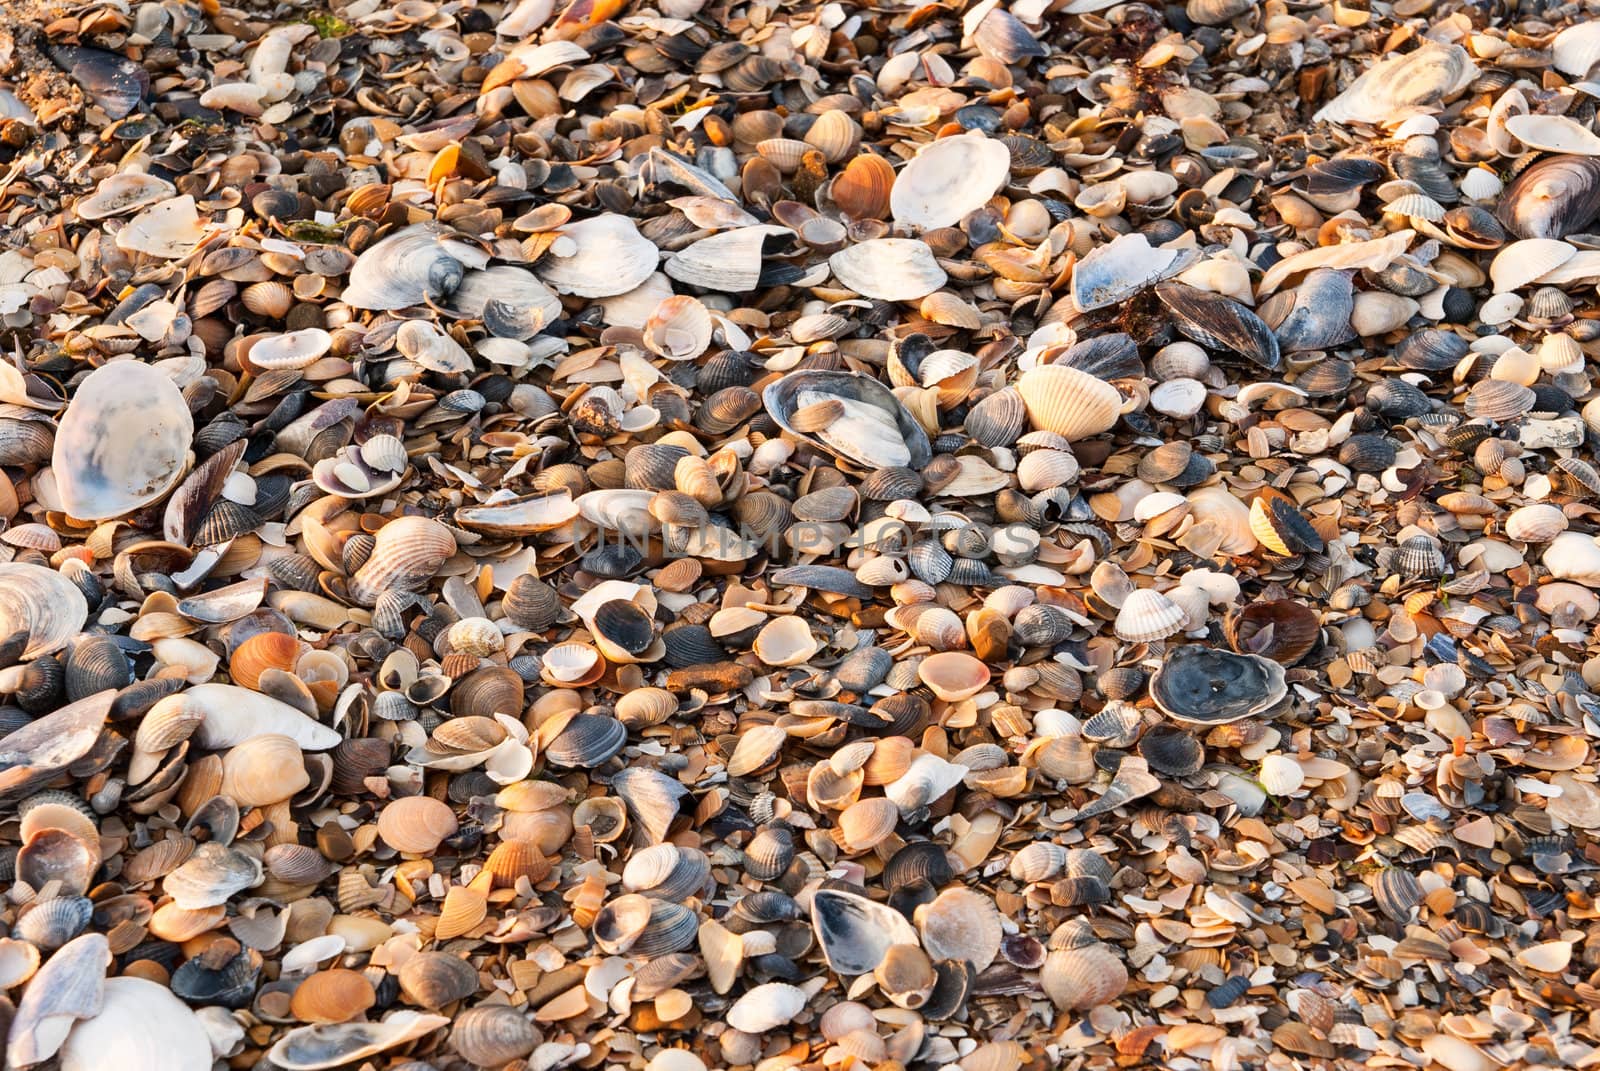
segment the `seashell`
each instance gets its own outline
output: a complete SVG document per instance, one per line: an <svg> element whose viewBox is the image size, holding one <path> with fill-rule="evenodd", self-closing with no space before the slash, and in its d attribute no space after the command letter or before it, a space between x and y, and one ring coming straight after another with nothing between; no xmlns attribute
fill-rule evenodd
<svg viewBox="0 0 1600 1071"><path fill-rule="evenodd" d="M646 322L643 331L643 340L646 347L658 355L673 360L690 360L702 354L711 344L713 325L710 314L703 303L691 297L675 296L664 299Z"/></svg>
<svg viewBox="0 0 1600 1071"><path fill-rule="evenodd" d="M1513 420L1533 409L1536 397L1535 392L1519 383L1499 379L1484 379L1474 385L1467 398L1465 409L1470 417L1481 418L1502 422Z"/></svg>
<svg viewBox="0 0 1600 1071"><path fill-rule="evenodd" d="M333 340L328 332L319 328L308 328L259 339L251 346L248 359L255 368L270 371L303 369L314 363L331 349Z"/></svg>
<svg viewBox="0 0 1600 1071"><path fill-rule="evenodd" d="M1205 753L1201 742L1191 734L1173 726L1153 726L1141 736L1138 745L1139 753L1154 771L1176 777L1187 777L1198 773L1204 765Z"/></svg>
<svg viewBox="0 0 1600 1071"><path fill-rule="evenodd" d="M1385 123L1422 109L1434 109L1466 89L1478 73L1467 52L1458 45L1429 44L1408 54L1390 53L1372 65L1354 82L1313 116L1313 120L1337 123Z"/></svg>
<svg viewBox="0 0 1600 1071"><path fill-rule="evenodd" d="M1592 22L1586 21L1572 24L1558 33L1550 43L1551 59L1557 70L1577 78L1586 76L1600 57L1600 30L1596 30Z"/></svg>
<svg viewBox="0 0 1600 1071"><path fill-rule="evenodd" d="M466 1009L454 1018L449 1039L457 1052L470 1063L485 1067L499 1067L529 1055L538 1043L539 1035L524 1013L516 1009L501 1005L484 1005Z"/></svg>
<svg viewBox="0 0 1600 1071"><path fill-rule="evenodd" d="M1071 293L1077 310L1088 312L1118 304L1142 290L1184 270L1196 261L1197 255L1163 247L1153 247L1143 233L1135 232L1119 236L1111 242L1097 247L1075 265L1071 280Z"/></svg>
<svg viewBox="0 0 1600 1071"><path fill-rule="evenodd" d="M223 757L223 777L222 794L231 798L243 808L266 806L286 801L310 784L310 776L305 767L299 745L288 736L268 734L253 737L230 749Z"/></svg>
<svg viewBox="0 0 1600 1071"><path fill-rule="evenodd" d="M627 729L616 718L595 714L579 714L572 718L561 732L543 748L543 754L549 763L570 768L593 768L601 765L617 754L626 743Z"/></svg>
<svg viewBox="0 0 1600 1071"><path fill-rule="evenodd" d="M24 724L0 740L0 753L6 756L4 767L0 769L0 798L14 798L24 796L40 787L90 752L99 739L114 698L113 693L104 692L74 703Z"/></svg>
<svg viewBox="0 0 1600 1071"><path fill-rule="evenodd" d="M81 520L97 520L121 516L163 497L182 477L194 428L189 410L172 379L157 369L134 360L120 360L95 370L79 384L56 432L51 464L63 509Z"/></svg>
<svg viewBox="0 0 1600 1071"><path fill-rule="evenodd" d="M1282 665L1265 658L1186 644L1172 650L1150 681L1150 697L1165 714L1181 722L1208 724L1223 724L1266 713L1285 698L1287 691Z"/></svg>
<svg viewBox="0 0 1600 1071"><path fill-rule="evenodd" d="M44 951L60 949L83 933L92 918L93 904L81 896L56 896L37 901L19 916L14 931L15 936Z"/></svg>
<svg viewBox="0 0 1600 1071"><path fill-rule="evenodd" d="M1517 114L1506 117L1503 124L1505 131L1531 149L1586 156L1600 155L1600 137L1581 124L1565 116L1540 114Z"/></svg>
<svg viewBox="0 0 1600 1071"><path fill-rule="evenodd" d="M1263 311L1263 316L1272 327L1281 351L1285 353L1331 349L1351 340L1358 333L1352 323L1355 300L1350 273L1319 267L1309 272L1299 287L1273 296L1273 301L1288 295L1290 304L1281 320L1275 321ZM1395 204L1385 206L1386 211L1395 209Z"/></svg>
<svg viewBox="0 0 1600 1071"><path fill-rule="evenodd" d="M890 800L873 797L856 801L842 810L837 818L837 828L845 850L852 853L871 851L893 833L900 819L899 808Z"/></svg>
<svg viewBox="0 0 1600 1071"><path fill-rule="evenodd" d="M66 1071L86 1071L103 1065L104 1054L112 1050L131 1071L152 1071L169 1068L175 1071L204 1071L212 1065L211 1037L199 1016L162 986L138 977L112 977L104 980L98 1012L84 1019L74 1027L60 1048L60 1066Z"/></svg>
<svg viewBox="0 0 1600 1071"><path fill-rule="evenodd" d="M651 899L649 915L642 931L632 943L630 950L635 956L654 958L677 952L694 943L698 930L700 920L693 910L681 904L659 899Z"/></svg>
<svg viewBox="0 0 1600 1071"><path fill-rule="evenodd" d="M1321 537L1299 512L1292 500L1281 492L1269 489L1259 494L1250 506L1249 517L1250 530L1263 546L1275 553L1286 556L1323 551L1324 543Z"/></svg>
<svg viewBox="0 0 1600 1071"><path fill-rule="evenodd" d="M1180 332L1207 348L1230 350L1245 357L1257 365L1270 371L1278 369L1282 362L1278 338L1256 314L1230 298L1176 282L1164 282L1156 286L1156 295L1174 318L1175 325ZM1347 325L1348 316L1339 319Z"/></svg>
<svg viewBox="0 0 1600 1071"><path fill-rule="evenodd" d="M41 959L39 949L26 941L3 937L0 941L0 989L10 990L30 979L37 970Z"/></svg>
<svg viewBox="0 0 1600 1071"><path fill-rule="evenodd" d="M1058 434L1070 441L1076 441L1097 435L1111 428L1120 416L1122 403L1121 395L1111 385L1075 369L1057 365L1041 365L1026 371L1017 381L1016 388L1022 397L1031 423L1036 428Z"/></svg>
<svg viewBox="0 0 1600 1071"><path fill-rule="evenodd" d="M888 389L872 378L848 373L806 372L782 377L763 392L765 408L784 430L813 442L831 454L870 470L902 466L924 467L931 459L931 448L922 429ZM838 418L812 432L802 432L791 422L798 411L823 402L836 403L843 409Z"/></svg>
<svg viewBox="0 0 1600 1071"><path fill-rule="evenodd" d="M659 688L645 688L631 691L618 699L615 710L615 717L628 729L641 729L666 722L678 709L678 701L671 693Z"/></svg>
<svg viewBox="0 0 1600 1071"><path fill-rule="evenodd" d="M1040 972L1040 986L1059 1010L1085 1010L1111 1002L1126 989L1128 982L1127 968L1109 946L1095 939L1085 920L1074 920L1063 924L1052 934L1045 962Z"/></svg>
<svg viewBox="0 0 1600 1071"><path fill-rule="evenodd" d="M61 895L68 897L80 896L88 889L93 876L100 863L99 839L87 840L72 831L56 828L42 828L32 831L15 857L16 878L34 889L43 889L52 882L58 882Z"/></svg>
<svg viewBox="0 0 1600 1071"><path fill-rule="evenodd" d="M270 280L252 284L240 292L240 300L247 310L268 319L280 319L287 315L294 302L294 292L289 286L275 280Z"/></svg>
<svg viewBox="0 0 1600 1071"><path fill-rule="evenodd" d="M880 156L863 152L846 165L833 180L830 190L834 203L845 216L856 220L885 219L891 212L891 191L897 179L892 166Z"/></svg>
<svg viewBox="0 0 1600 1071"><path fill-rule="evenodd" d="M895 302L918 301L945 285L948 276L935 260L932 251L926 243L917 239L883 238L860 242L832 254L828 263L835 277L841 285L867 298ZM894 186L897 191L903 182L903 178Z"/></svg>
<svg viewBox="0 0 1600 1071"><path fill-rule="evenodd" d="M1568 243L1554 238L1529 238L1507 244L1497 254L1490 266L1489 273L1496 294L1517 290L1550 274L1577 254L1577 248ZM1506 202L1510 202L1512 191L1508 191Z"/></svg>
<svg viewBox="0 0 1600 1071"><path fill-rule="evenodd" d="M775 225L757 225L736 228L701 239L675 253L664 265L665 273L674 279L710 290L732 293L744 293L756 288L761 276L763 253L769 242L780 242L793 236L789 229Z"/></svg>
<svg viewBox="0 0 1600 1071"><path fill-rule="evenodd" d="M419 1039L452 1022L447 1016L430 1015L403 1009L391 1014L380 1023L367 1022L303 1026L290 1031L269 1049L269 1057L275 1065L287 1071L322 1071L356 1062Z"/></svg>
<svg viewBox="0 0 1600 1071"><path fill-rule="evenodd" d="M1034 492L1062 486L1076 481L1081 469L1076 458L1071 452L1052 450L1033 450L1024 456L1017 469L1018 482L1024 491Z"/></svg>
<svg viewBox="0 0 1600 1071"><path fill-rule="evenodd" d="M780 982L770 982L755 986L745 992L725 1013L727 1024L734 1029L752 1034L763 1034L791 1023L806 1006L807 998L805 991L795 986Z"/></svg>
<svg viewBox="0 0 1600 1071"><path fill-rule="evenodd" d="M1117 637L1127 642L1144 643L1165 638L1183 629L1185 616L1182 610L1166 596L1151 589L1139 589L1129 595L1118 612L1114 627Z"/></svg>
<svg viewBox="0 0 1600 1071"><path fill-rule="evenodd" d="M871 973L882 963L891 947L897 945L919 945L917 932L905 918L893 909L854 893L823 887L813 895L811 911L812 926L819 945L831 969L838 974L852 977Z"/></svg>
<svg viewBox="0 0 1600 1071"><path fill-rule="evenodd" d="M131 171L120 171L104 177L97 185L93 194L78 198L74 204L74 210L80 219L93 221L130 213L167 199L177 194L171 183L157 176Z"/></svg>
<svg viewBox="0 0 1600 1071"><path fill-rule="evenodd" d="M538 274L544 282L559 293L589 298L607 297L626 293L641 285L656 270L659 254L654 244L642 236L630 218L608 213L566 224L562 229L562 237L550 250L551 255L540 261Z"/></svg>
<svg viewBox="0 0 1600 1071"><path fill-rule="evenodd" d="M785 872L793 861L795 852L793 831L782 823L766 825L746 845L744 851L744 865L746 873L759 880L766 881L774 880Z"/></svg>
<svg viewBox="0 0 1600 1071"><path fill-rule="evenodd" d="M1270 795L1277 796L1290 795L1302 787L1305 779L1304 769L1292 756L1276 755L1267 755L1263 760L1258 780L1261 785Z"/></svg>
<svg viewBox="0 0 1600 1071"><path fill-rule="evenodd" d="M702 851L667 843L645 847L634 853L623 868L622 885L630 892L643 893L658 899L680 902L700 893L711 878L711 861Z"/></svg>
<svg viewBox="0 0 1600 1071"><path fill-rule="evenodd" d="M45 567L24 562L0 562L0 632L6 636L27 635L26 645L17 657L27 661L59 651L82 629L88 614L87 604L82 592L60 573Z"/></svg>
<svg viewBox="0 0 1600 1071"><path fill-rule="evenodd" d="M612 788L625 804L630 822L646 834L649 843L659 843L665 839L668 829L677 816L681 800L688 795L688 790L679 782L655 770L633 765L618 773L612 780Z"/></svg>
<svg viewBox="0 0 1600 1071"><path fill-rule="evenodd" d="M254 856L215 841L200 844L190 858L163 878L163 889L181 909L195 910L222 905L236 893L260 883L263 873L261 862Z"/></svg>
<svg viewBox="0 0 1600 1071"><path fill-rule="evenodd" d="M820 151L829 164L837 164L849 158L857 149L861 136L861 128L849 114L841 110L832 110L821 113L806 133L804 142Z"/></svg>
<svg viewBox="0 0 1600 1071"><path fill-rule="evenodd" d="M1408 871L1397 867L1385 867L1375 871L1368 880L1376 905L1391 920L1403 924L1410 922L1423 899L1423 891L1416 877Z"/></svg>
<svg viewBox="0 0 1600 1071"><path fill-rule="evenodd" d="M1506 518L1504 531L1507 537L1520 542L1539 543L1548 543L1568 528L1568 520L1561 508L1547 504L1532 504L1513 510Z"/></svg>
<svg viewBox="0 0 1600 1071"><path fill-rule="evenodd" d="M456 543L448 528L433 519L404 515L379 528L375 545L365 564L350 578L349 591L352 598L366 606L373 606L379 595L389 591L411 592L433 577L445 560L455 553Z"/></svg>
<svg viewBox="0 0 1600 1071"><path fill-rule="evenodd" d="M376 995L372 984L362 972L337 968L315 972L302 980L296 988L290 1003L290 1014L304 1022L329 1024L347 1022L362 1015L376 1003Z"/></svg>
<svg viewBox="0 0 1600 1071"><path fill-rule="evenodd" d="M411 796L392 800L384 806L378 817L378 833L387 845L399 852L415 855L426 855L432 852L447 838L455 834L458 828L455 816L447 804L427 796Z"/></svg>
<svg viewBox="0 0 1600 1071"><path fill-rule="evenodd" d="M1224 622L1224 632L1231 646L1238 652L1264 656L1285 665L1293 665L1309 653L1320 639L1321 617L1310 607L1292 600L1281 599L1255 602L1227 616Z"/></svg>
<svg viewBox="0 0 1600 1071"><path fill-rule="evenodd" d="M467 267L462 258L472 256L464 247L448 239L448 231L435 223L418 223L400 230L367 248L360 254L350 272L350 279L341 296L342 302L355 308L379 310L396 310L447 297L462 283Z"/></svg>
<svg viewBox="0 0 1600 1071"><path fill-rule="evenodd" d="M442 951L422 951L416 953L400 964L397 976L401 993L407 1001L429 1010L437 1010L469 996L478 991L477 972L470 964L458 956Z"/></svg>
<svg viewBox="0 0 1600 1071"><path fill-rule="evenodd" d="M898 1007L914 1010L922 1007L931 995L939 978L928 955L913 944L896 944L889 947L883 959L874 970L874 977L880 989L889 1000Z"/></svg>
<svg viewBox="0 0 1600 1071"><path fill-rule="evenodd" d="M966 135L939 139L927 144L902 170L893 185L890 196L891 211L895 222L927 230L955 225L970 213L982 207L1007 181L1011 167L1011 155L1005 144L972 131Z"/></svg>
<svg viewBox="0 0 1600 1071"><path fill-rule="evenodd" d="M251 637L237 647L229 661L229 674L236 684L252 689L258 689L263 674L271 670L292 672L301 654L301 643L296 637L278 632L264 632Z"/></svg>
<svg viewBox="0 0 1600 1071"><path fill-rule="evenodd" d="M962 651L948 651L928 656L918 664L918 678L940 699L952 702L970 698L989 684L990 670L979 659Z"/></svg>

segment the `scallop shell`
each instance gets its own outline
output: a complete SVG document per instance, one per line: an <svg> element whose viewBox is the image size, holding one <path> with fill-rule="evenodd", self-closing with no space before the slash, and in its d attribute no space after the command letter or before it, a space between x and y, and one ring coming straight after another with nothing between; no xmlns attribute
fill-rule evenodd
<svg viewBox="0 0 1600 1071"><path fill-rule="evenodd" d="M891 191L891 212L896 222L927 230L954 225L986 203L1006 182L1010 174L1011 156L1004 143L975 132L964 135L940 139L926 145L902 170Z"/></svg>
<svg viewBox="0 0 1600 1071"><path fill-rule="evenodd" d="M1183 611L1168 597L1152 589L1139 589L1128 596L1117 614L1114 627L1117 637L1127 642L1143 643L1161 639L1183 630L1185 618Z"/></svg>
<svg viewBox="0 0 1600 1071"><path fill-rule="evenodd" d="M412 591L433 578L444 561L456 552L456 542L448 528L436 521L424 517L404 516L391 521L378 531L374 548L364 565L350 578L349 589L351 597L363 605L372 606L380 595L388 591Z"/></svg>
<svg viewBox="0 0 1600 1071"><path fill-rule="evenodd" d="M1061 435L1069 441L1076 441L1097 435L1111 428L1120 416L1123 399L1115 387L1079 370L1059 365L1041 365L1024 372L1016 383L1034 427Z"/></svg>
<svg viewBox="0 0 1600 1071"><path fill-rule="evenodd" d="M1040 972L1040 986L1056 1007L1062 1010L1086 1010L1108 1003L1120 995L1128 986L1128 972L1122 961L1109 946L1097 941L1068 948L1056 948L1057 940L1053 935L1050 951Z"/></svg>

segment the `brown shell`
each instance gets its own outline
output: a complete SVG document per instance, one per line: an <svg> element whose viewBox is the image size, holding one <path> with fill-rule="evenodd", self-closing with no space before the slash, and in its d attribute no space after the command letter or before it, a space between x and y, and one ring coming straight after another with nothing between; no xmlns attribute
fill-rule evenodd
<svg viewBox="0 0 1600 1071"><path fill-rule="evenodd" d="M376 1003L376 991L364 973L348 969L337 968L315 972L303 980L295 990L290 1002L290 1015L304 1023L337 1023L346 1022L361 1016Z"/></svg>

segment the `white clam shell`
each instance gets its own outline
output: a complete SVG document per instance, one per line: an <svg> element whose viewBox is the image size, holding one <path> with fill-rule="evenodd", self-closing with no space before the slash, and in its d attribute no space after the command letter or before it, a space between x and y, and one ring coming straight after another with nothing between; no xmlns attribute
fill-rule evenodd
<svg viewBox="0 0 1600 1071"><path fill-rule="evenodd" d="M185 195L156 203L144 209L116 233L116 244L119 249L166 259L177 259L188 255L206 234L209 225L199 217L193 196Z"/></svg>
<svg viewBox="0 0 1600 1071"><path fill-rule="evenodd" d="M24 991L10 1025L5 1056L8 1067L22 1068L43 1062L57 1053L76 1022L100 1014L102 1010L106 971L113 957L104 934L87 933L68 942L47 959Z"/></svg>
<svg viewBox="0 0 1600 1071"><path fill-rule="evenodd" d="M1553 272L1575 256L1578 249L1569 243L1557 239L1537 238L1511 242L1499 250L1490 267L1490 275L1496 295L1516 290L1538 281Z"/></svg>
<svg viewBox="0 0 1600 1071"><path fill-rule="evenodd" d="M829 258L829 265L838 281L847 288L867 297L888 301L916 301L939 289L947 280L946 274L936 261L930 247L921 240L886 238L862 242L835 253Z"/></svg>
<svg viewBox="0 0 1600 1071"><path fill-rule="evenodd" d="M260 368L275 370L298 369L307 367L331 349L333 337L325 330L313 327L274 336L257 341L250 350L249 357L250 362Z"/></svg>
<svg viewBox="0 0 1600 1071"><path fill-rule="evenodd" d="M608 297L632 291L654 272L660 254L654 244L640 234L630 218L614 214L604 214L590 219L573 222L563 227L563 238L571 243L570 251L563 252L564 242L558 241L539 265L543 281L558 292L587 297Z"/></svg>
<svg viewBox="0 0 1600 1071"><path fill-rule="evenodd" d="M695 242L676 253L665 262L664 271L671 278L707 289L725 293L745 293L756 288L760 277L763 249L769 239L792 234L787 228L775 225L756 225L722 232ZM642 277L634 285L644 281Z"/></svg>
<svg viewBox="0 0 1600 1071"><path fill-rule="evenodd" d="M105 1066L107 1053L116 1053L115 1065L123 1071L208 1071L212 1064L212 1050L209 1036L197 1015L165 987L138 977L115 977L105 979L101 1012L75 1026L60 1052L61 1071L97 1071Z"/></svg>
<svg viewBox="0 0 1600 1071"><path fill-rule="evenodd" d="M1557 35L1552 42L1551 49L1553 64L1560 72L1577 77L1585 76L1600 59L1600 20L1587 20L1570 26Z"/></svg>
<svg viewBox="0 0 1600 1071"><path fill-rule="evenodd" d="M726 1022L735 1029L752 1034L765 1033L789 1024L805 1006L807 999L805 991L795 986L780 982L772 982L759 985L747 991L726 1013Z"/></svg>
<svg viewBox="0 0 1600 1071"><path fill-rule="evenodd" d="M7 636L25 630L30 638L21 658L28 660L60 650L82 629L88 614L87 602L79 589L60 573L45 567L23 562L0 563L0 633Z"/></svg>
<svg viewBox="0 0 1600 1071"><path fill-rule="evenodd" d="M896 222L927 229L951 226L986 203L1007 181L1011 164L1010 152L1003 143L977 133L937 140L927 145L902 170L891 191L890 202L891 212Z"/></svg>
<svg viewBox="0 0 1600 1071"><path fill-rule="evenodd" d="M1589 156L1600 155L1600 138L1592 130L1565 116L1524 114L1507 117L1504 124L1506 131L1530 149Z"/></svg>
<svg viewBox="0 0 1600 1071"><path fill-rule="evenodd" d="M182 477L194 428L192 416L174 381L161 371L136 360L117 360L96 370L81 382L59 425L53 448L52 467L63 510L80 520L101 520L122 516L162 498Z"/></svg>
<svg viewBox="0 0 1600 1071"><path fill-rule="evenodd" d="M1418 110L1435 108L1467 87L1478 73L1465 48L1429 43L1411 53L1391 53L1376 62L1342 93L1315 113L1314 120L1331 122L1388 123L1407 118Z"/></svg>

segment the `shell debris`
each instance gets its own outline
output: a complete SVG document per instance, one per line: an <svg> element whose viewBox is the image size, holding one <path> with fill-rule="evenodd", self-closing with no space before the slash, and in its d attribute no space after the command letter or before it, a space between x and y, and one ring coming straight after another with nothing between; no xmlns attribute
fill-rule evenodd
<svg viewBox="0 0 1600 1071"><path fill-rule="evenodd" d="M1599 22L1579 4L1221 0L904 5L513 0L13 2L0 33L0 994L9 1066L196 1071L227 1067L687 1071L1405 1066L1463 1071L1600 1063L1596 862L1600 853L1600 233Z"/></svg>

